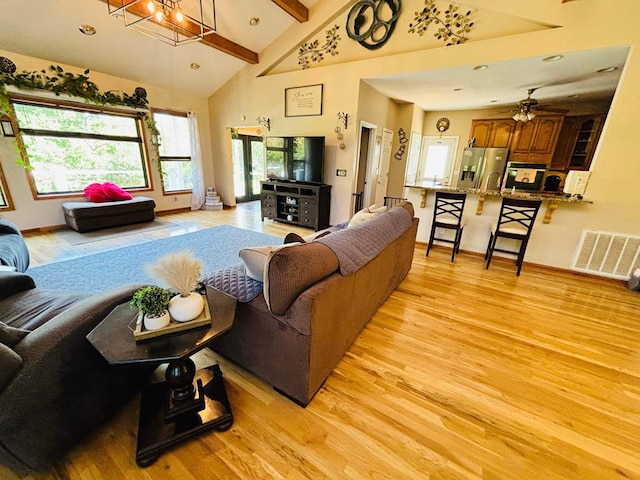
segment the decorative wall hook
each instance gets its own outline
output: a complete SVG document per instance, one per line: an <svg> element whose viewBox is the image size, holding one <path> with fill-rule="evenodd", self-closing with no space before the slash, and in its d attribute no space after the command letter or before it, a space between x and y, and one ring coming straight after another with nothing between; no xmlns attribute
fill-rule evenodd
<svg viewBox="0 0 640 480"><path fill-rule="evenodd" d="M341 124L345 131L347 128L348 118L348 114L344 112L338 112L337 114L338 122L339 126Z"/></svg>
<svg viewBox="0 0 640 480"><path fill-rule="evenodd" d="M267 129L267 131L270 131L270 119L267 117L257 117L257 121L259 125Z"/></svg>

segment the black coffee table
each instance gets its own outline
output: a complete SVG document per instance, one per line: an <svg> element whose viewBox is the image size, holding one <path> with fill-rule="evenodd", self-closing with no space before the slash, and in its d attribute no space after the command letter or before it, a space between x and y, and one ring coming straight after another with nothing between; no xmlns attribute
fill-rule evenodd
<svg viewBox="0 0 640 480"><path fill-rule="evenodd" d="M233 324L237 301L233 296L207 286L207 297L212 319L211 324L189 330L136 342L133 333L138 312L131 309L128 303L117 307L86 337L111 365L169 363L165 375L165 381L144 387L141 398L136 461L139 466L145 467L153 463L164 450L192 436L210 429L221 431L229 429L234 421L226 393L219 364L196 371L194 363L189 357L206 346L211 341L229 331Z"/></svg>

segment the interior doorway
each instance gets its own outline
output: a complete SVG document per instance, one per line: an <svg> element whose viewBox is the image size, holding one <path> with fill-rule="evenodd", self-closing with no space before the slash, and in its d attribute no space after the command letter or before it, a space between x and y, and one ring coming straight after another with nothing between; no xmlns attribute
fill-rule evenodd
<svg viewBox="0 0 640 480"><path fill-rule="evenodd" d="M236 203L249 202L260 198L261 185L260 181L265 179L265 151L263 137L246 133L236 133L232 135L232 154L234 186Z"/></svg>
<svg viewBox="0 0 640 480"><path fill-rule="evenodd" d="M378 162L380 151L380 144L381 140L377 133L377 126L363 121L362 120L360 128L360 135L356 181L355 187L354 204L354 211L365 206L371 205L372 201L375 197L375 190L371 187L376 184Z"/></svg>

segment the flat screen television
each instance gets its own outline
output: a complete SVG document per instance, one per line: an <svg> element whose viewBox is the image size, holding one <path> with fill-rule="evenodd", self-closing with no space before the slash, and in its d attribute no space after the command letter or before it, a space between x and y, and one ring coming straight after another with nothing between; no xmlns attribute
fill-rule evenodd
<svg viewBox="0 0 640 480"><path fill-rule="evenodd" d="M266 137L266 158L267 162L266 177L273 180L315 183L323 183L325 136L292 136L288 137Z"/></svg>

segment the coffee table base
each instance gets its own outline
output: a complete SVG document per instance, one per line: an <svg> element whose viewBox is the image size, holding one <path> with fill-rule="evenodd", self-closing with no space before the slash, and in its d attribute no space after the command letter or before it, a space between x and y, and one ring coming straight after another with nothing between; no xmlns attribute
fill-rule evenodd
<svg viewBox="0 0 640 480"><path fill-rule="evenodd" d="M149 385L143 389L141 398L136 459L137 464L141 467L149 466L168 448L186 439L211 429L222 431L229 429L233 423L233 417L224 385L220 368L217 364L196 372L194 382L201 381L203 385L202 391L206 405L201 411L180 415L170 422L165 423L166 400L169 388L165 382Z"/></svg>

